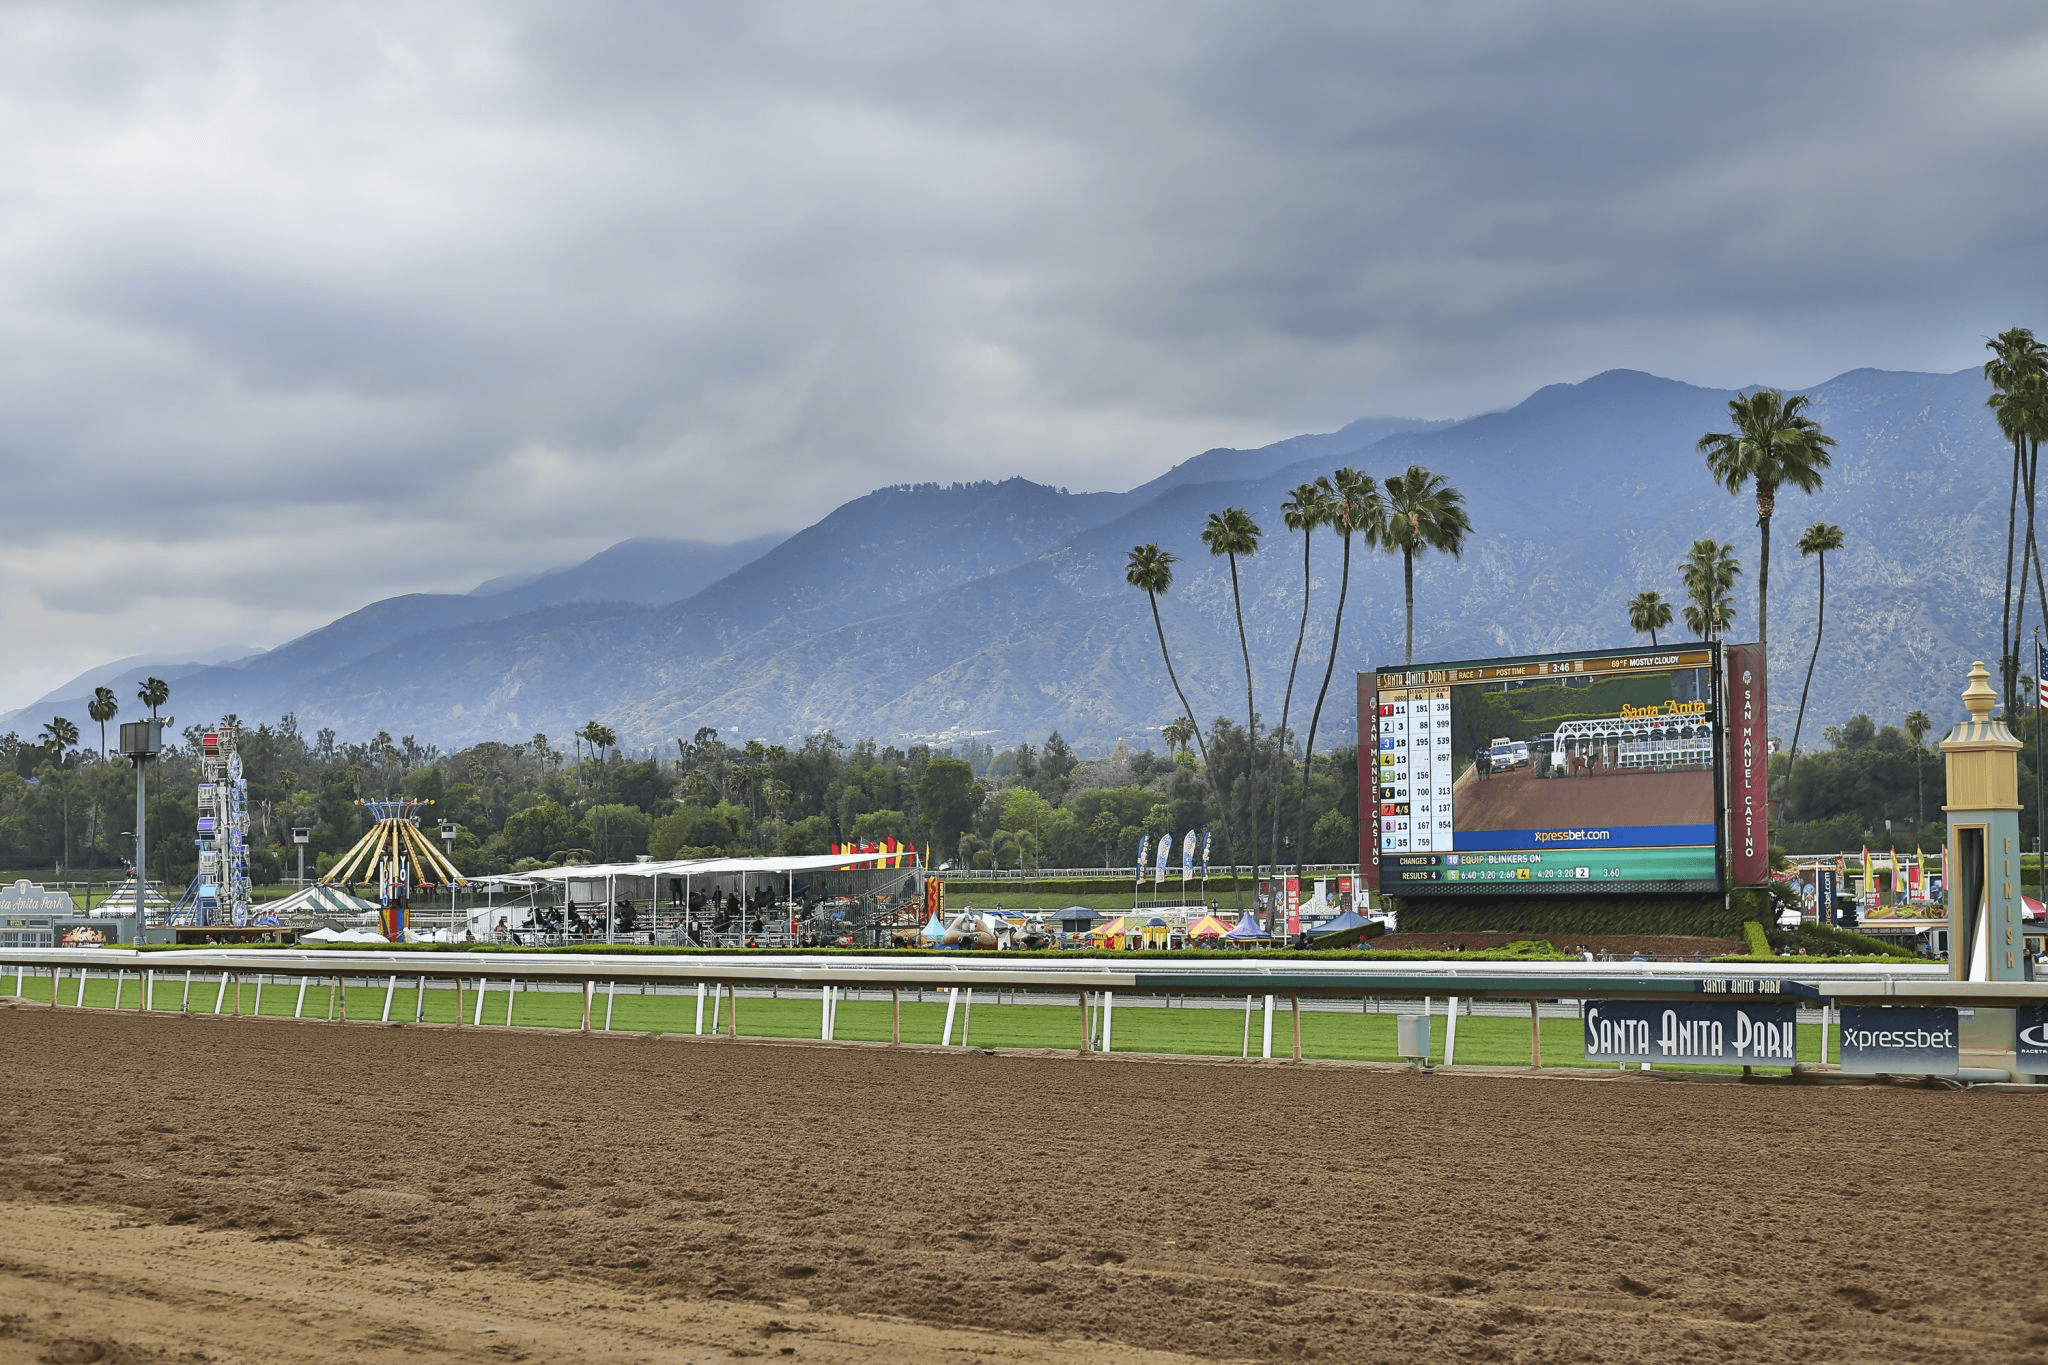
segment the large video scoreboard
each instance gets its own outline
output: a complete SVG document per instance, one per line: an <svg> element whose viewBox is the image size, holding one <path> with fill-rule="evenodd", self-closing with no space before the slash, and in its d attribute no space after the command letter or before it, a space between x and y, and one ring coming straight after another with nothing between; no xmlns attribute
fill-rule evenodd
<svg viewBox="0 0 2048 1365"><path fill-rule="evenodd" d="M1718 645L1692 644L1675 648L1621 650L1385 668L1359 677L1361 721L1361 855L1368 883L1391 895L1701 891L1721 890L1724 724Z"/></svg>

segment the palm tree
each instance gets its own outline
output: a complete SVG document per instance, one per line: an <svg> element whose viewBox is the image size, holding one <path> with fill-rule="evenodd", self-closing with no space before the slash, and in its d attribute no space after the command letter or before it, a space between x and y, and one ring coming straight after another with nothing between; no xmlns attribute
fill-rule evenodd
<svg viewBox="0 0 2048 1365"><path fill-rule="evenodd" d="M79 732L75 724L62 716L58 716L45 724L40 732L43 746L50 749L53 763L61 768L65 751L78 743Z"/></svg>
<svg viewBox="0 0 2048 1365"><path fill-rule="evenodd" d="M1768 673L1767 607L1771 524L1778 487L1788 485L1811 494L1822 485L1821 473L1830 463L1828 448L1836 444L1804 410L1809 400L1804 394L1787 398L1777 390L1761 388L1728 402L1735 429L1725 433L1709 433L1698 439L1697 450L1706 455L1709 470L1730 494L1738 494L1753 481L1760 539L1758 583L1758 639Z"/></svg>
<svg viewBox="0 0 2048 1365"><path fill-rule="evenodd" d="M1390 551L1398 549L1403 557L1406 630L1404 638L1404 663L1413 663L1413 567L1416 556L1429 549L1447 552L1454 558L1461 557L1463 544L1471 529L1462 494L1439 475L1419 465L1412 465L1405 473L1388 479L1385 484L1385 522L1381 544Z"/></svg>
<svg viewBox="0 0 2048 1365"><path fill-rule="evenodd" d="M106 723L118 713L119 706L114 692L110 688L102 686L95 689L94 695L87 707L89 718L98 723L100 730L100 757L103 762L106 755L106 740L105 733Z"/></svg>
<svg viewBox="0 0 2048 1365"><path fill-rule="evenodd" d="M158 708L167 704L170 696L170 685L160 678L150 677L145 679L138 689L137 698L150 708L151 719L156 719L158 715Z"/></svg>
<svg viewBox="0 0 2048 1365"><path fill-rule="evenodd" d="M1303 590L1296 642L1285 692L1278 734L1283 743L1287 734L1291 712L1291 699L1294 688L1308 620L1311 589L1311 548L1314 529L1327 523L1334 512L1334 496L1323 481L1311 481L1295 487L1281 506L1282 517L1289 529L1303 533ZM1276 780L1273 793L1268 863L1278 867L1278 829L1282 789Z"/></svg>
<svg viewBox="0 0 2048 1365"><path fill-rule="evenodd" d="M1340 582L1326 666L1305 741L1296 845L1295 872L1300 876L1308 829L1308 795L1317 730L1339 651L1348 584L1353 534L1360 534L1369 548L1376 548L1385 541L1387 510L1379 488L1372 478L1351 467L1343 467L1323 482L1330 499L1330 514L1326 523L1337 531L1343 544Z"/></svg>
<svg viewBox="0 0 2048 1365"><path fill-rule="evenodd" d="M1638 633L1651 634L1653 647L1658 646L1657 631L1670 625L1673 617L1670 605L1655 590L1647 590L1640 593L1628 603L1627 607L1631 628Z"/></svg>
<svg viewBox="0 0 2048 1365"><path fill-rule="evenodd" d="M1221 818L1224 810L1213 767L1209 762L1202 733L1171 663L1158 604L1158 598L1170 589L1175 557L1155 544L1143 544L1133 548L1127 559L1125 579L1130 586L1146 593L1169 680L1182 706L1189 731L1196 745L1218 815L1218 825L1223 830L1227 849L1229 837L1227 820ZM1236 902L1242 906L1241 884Z"/></svg>
<svg viewBox="0 0 2048 1365"><path fill-rule="evenodd" d="M1924 711L1916 709L1909 713L1905 720L1905 729L1913 746L1916 784L1916 825L1924 825L1924 797L1922 789L1921 773L1922 741L1931 727L1931 720Z"/></svg>
<svg viewBox="0 0 2048 1365"><path fill-rule="evenodd" d="M75 746L79 738L79 731L75 724L64 717L59 716L44 724L41 733L43 745L51 750L53 762L61 775L65 751ZM59 866L68 866L68 822L70 787L60 776L59 781L60 802L62 813L62 840Z"/></svg>
<svg viewBox="0 0 2048 1365"><path fill-rule="evenodd" d="M2007 557L2001 623L2002 679L2008 716L2017 710L2018 657L2026 592L2026 569L2033 563L2037 590L2042 585L2035 537L2034 508L2039 441L2048 422L2048 350L2027 328L2011 328L1986 343L1993 355L1982 371L1995 390L1987 401L1996 414L2001 431L2013 445L2008 514ZM2020 560L2020 583L2017 598L2012 590L2018 503L2023 495L2027 506L2027 529ZM2043 591L2041 600L2048 605L2048 591Z"/></svg>
<svg viewBox="0 0 2048 1365"><path fill-rule="evenodd" d="M1796 765L1804 712L1819 651L1824 627L1825 589L1825 556L1827 552L1840 550L1845 542L1840 527L1817 521L1803 533L1797 544L1800 555L1817 557L1819 569L1816 633L1796 720L1787 772L1787 783L1789 787L1792 767Z"/></svg>
<svg viewBox="0 0 2048 1365"><path fill-rule="evenodd" d="M1170 755L1174 755L1190 746L1194 731L1192 722L1185 717L1177 717L1162 727L1161 736L1168 746Z"/></svg>
<svg viewBox="0 0 2048 1365"><path fill-rule="evenodd" d="M1734 619L1733 584L1740 571L1731 545L1704 538L1693 543L1679 565L1681 580L1687 591L1690 603L1682 610L1686 628L1701 640L1717 640L1724 634Z"/></svg>
<svg viewBox="0 0 2048 1365"><path fill-rule="evenodd" d="M1247 762L1244 778L1249 788L1244 808L1253 822L1257 807L1257 735L1252 671L1242 608L1238 564L1239 556L1250 557L1256 553L1262 532L1249 514L1239 508L1231 507L1210 515L1200 536L1212 555L1225 557L1229 564L1234 608L1244 667L1247 698ZM1247 826L1252 833L1254 859L1257 863L1255 827L1253 823Z"/></svg>

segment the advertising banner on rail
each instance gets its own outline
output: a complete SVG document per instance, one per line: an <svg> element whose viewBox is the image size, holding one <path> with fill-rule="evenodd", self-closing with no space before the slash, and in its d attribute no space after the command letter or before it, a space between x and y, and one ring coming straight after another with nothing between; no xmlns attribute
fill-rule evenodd
<svg viewBox="0 0 2048 1365"><path fill-rule="evenodd" d="M1585 1056L1589 1062L1788 1066L1794 1062L1795 1007L1788 1004L1665 1003L1640 1001L1588 1000L1582 1008Z"/></svg>
<svg viewBox="0 0 2048 1365"><path fill-rule="evenodd" d="M1722 774L1716 644L1630 649L1389 668L1361 677L1361 864L1369 885L1390 895L1714 891L1721 888Z"/></svg>
<svg viewBox="0 0 2048 1365"><path fill-rule="evenodd" d="M1840 1064L1844 1072L1862 1074L1951 1075L1958 1069L1959 1046L1958 1015L1956 1008L1855 1006L1845 1005L1841 1011Z"/></svg>
<svg viewBox="0 0 2048 1365"><path fill-rule="evenodd" d="M1767 698L1763 652L1757 644L1729 645L1726 649L1730 876L1734 886L1762 886L1770 879L1766 792L1768 776Z"/></svg>
<svg viewBox="0 0 2048 1365"><path fill-rule="evenodd" d="M2048 1075L2048 1006L2027 1006L2015 1008L2015 1068L2018 1073L2029 1075Z"/></svg>

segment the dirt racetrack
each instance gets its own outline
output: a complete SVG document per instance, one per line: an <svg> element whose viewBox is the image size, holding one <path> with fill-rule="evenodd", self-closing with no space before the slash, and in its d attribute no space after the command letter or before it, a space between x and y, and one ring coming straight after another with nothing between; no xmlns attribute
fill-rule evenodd
<svg viewBox="0 0 2048 1365"><path fill-rule="evenodd" d="M1714 817L1714 787L1710 769L1684 769L1664 772L1606 769L1589 776L1538 778L1532 769L1521 769L1481 779L1469 768L1454 790L1455 830L1464 831L1711 823Z"/></svg>
<svg viewBox="0 0 2048 1365"><path fill-rule="evenodd" d="M2048 1361L2048 1307L2028 1172L2040 1166L2048 1095L1397 1072L1354 1065L1187 1062L426 1027L136 1016L0 1004L0 1365L34 1361L556 1360L1160 1360L1180 1357L1391 1361Z"/></svg>

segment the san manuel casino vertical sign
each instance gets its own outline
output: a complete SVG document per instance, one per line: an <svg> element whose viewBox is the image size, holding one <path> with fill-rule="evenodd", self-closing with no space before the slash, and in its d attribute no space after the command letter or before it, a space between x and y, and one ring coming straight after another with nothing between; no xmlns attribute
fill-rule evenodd
<svg viewBox="0 0 2048 1365"><path fill-rule="evenodd" d="M1736 886L1762 886L1769 879L1767 791L1769 757L1766 678L1763 652L1757 644L1725 645L1729 792L1730 814L1728 827L1731 881Z"/></svg>

